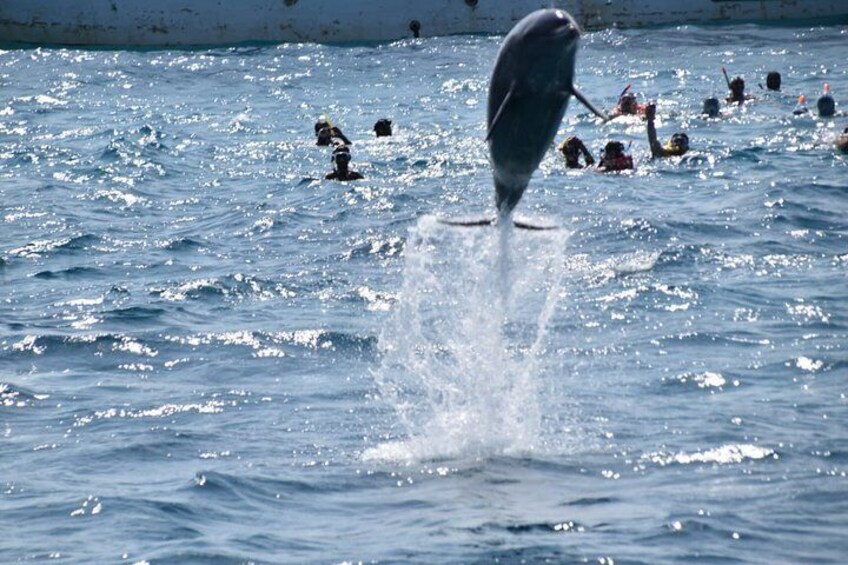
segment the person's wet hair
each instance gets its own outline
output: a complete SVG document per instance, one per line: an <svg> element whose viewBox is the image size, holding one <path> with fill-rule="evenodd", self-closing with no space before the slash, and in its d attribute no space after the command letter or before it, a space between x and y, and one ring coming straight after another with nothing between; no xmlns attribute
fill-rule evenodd
<svg viewBox="0 0 848 565"><path fill-rule="evenodd" d="M576 136L569 136L562 145L561 149L563 153L574 154L578 154L580 142Z"/></svg>
<svg viewBox="0 0 848 565"><path fill-rule="evenodd" d="M820 117L833 117L835 113L835 102L832 96L825 94L818 99L817 104L817 110Z"/></svg>
<svg viewBox="0 0 848 565"><path fill-rule="evenodd" d="M578 138L571 136L566 139L564 143L561 144L560 149L566 160L566 163L570 166L574 166L578 164L580 144Z"/></svg>
<svg viewBox="0 0 848 565"><path fill-rule="evenodd" d="M704 99L703 106L702 114L706 115L709 117L717 117L720 112L720 108L719 99L712 97Z"/></svg>
<svg viewBox="0 0 848 565"><path fill-rule="evenodd" d="M616 157L624 154L624 146L622 142L618 141L608 141L604 148L604 155L607 157Z"/></svg>
<svg viewBox="0 0 848 565"><path fill-rule="evenodd" d="M766 81L766 86L768 90L775 91L780 91L781 87L781 82L782 78L780 73L776 71L772 71L767 74Z"/></svg>
<svg viewBox="0 0 848 565"><path fill-rule="evenodd" d="M629 114L635 114L637 110L637 104L636 95L628 93L622 96L619 103L622 113Z"/></svg>
<svg viewBox="0 0 848 565"><path fill-rule="evenodd" d="M377 137L384 137L392 135L392 121L387 119L380 119L374 125L373 129Z"/></svg>
<svg viewBox="0 0 848 565"><path fill-rule="evenodd" d="M740 77L736 77L730 81L729 86L731 92L735 95L743 94L745 89L745 81Z"/></svg>

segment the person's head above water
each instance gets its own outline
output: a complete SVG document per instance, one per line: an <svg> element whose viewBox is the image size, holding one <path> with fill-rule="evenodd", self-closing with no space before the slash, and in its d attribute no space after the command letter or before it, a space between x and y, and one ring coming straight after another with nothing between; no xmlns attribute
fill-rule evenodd
<svg viewBox="0 0 848 565"><path fill-rule="evenodd" d="M637 101L635 94L630 93L626 93L619 99L618 106L620 113L624 115L633 115L637 114L638 110L638 106Z"/></svg>
<svg viewBox="0 0 848 565"><path fill-rule="evenodd" d="M675 156L681 156L688 152L689 148L690 148L688 135L682 131L677 133L673 134L669 141L664 148L668 155Z"/></svg>
<svg viewBox="0 0 848 565"><path fill-rule="evenodd" d="M332 144L332 129L327 125L316 131L316 144L320 146L327 146Z"/></svg>
<svg viewBox="0 0 848 565"><path fill-rule="evenodd" d="M817 110L820 117L833 117L835 113L835 101L829 92L829 84L824 84L824 93L817 101Z"/></svg>
<svg viewBox="0 0 848 565"><path fill-rule="evenodd" d="M720 112L720 107L719 100L714 97L709 97L704 100L702 114L703 114L709 117L717 117Z"/></svg>
<svg viewBox="0 0 848 565"><path fill-rule="evenodd" d="M731 96L733 100L744 100L745 96L745 80L741 77L738 76L729 82L729 88L731 92Z"/></svg>
<svg viewBox="0 0 848 565"><path fill-rule="evenodd" d="M338 145L333 151L331 158L335 169L323 177L328 180L344 181L350 181L359 180L364 178L362 174L349 168L351 157L350 148L346 145Z"/></svg>
<svg viewBox="0 0 848 565"><path fill-rule="evenodd" d="M776 71L772 71L767 74L766 81L766 86L768 90L775 91L780 91L781 87L781 82L782 78L780 73Z"/></svg>
<svg viewBox="0 0 848 565"><path fill-rule="evenodd" d="M606 143L603 151L604 157L607 159L620 157L624 155L625 148L623 143L619 141L610 141Z"/></svg>
<svg viewBox="0 0 848 565"><path fill-rule="evenodd" d="M560 146L560 151L566 158L568 160L572 159L576 161L579 155L581 142L577 136L569 136Z"/></svg>
<svg viewBox="0 0 848 565"><path fill-rule="evenodd" d="M327 128L327 129L331 128L331 125L326 118L322 117L315 122L314 127L316 137L322 129Z"/></svg>
<svg viewBox="0 0 848 565"><path fill-rule="evenodd" d="M583 155L587 166L594 165L594 159L582 141L576 136L570 136L560 144L559 149L565 158L567 168L582 168L579 159L580 155Z"/></svg>
<svg viewBox="0 0 848 565"><path fill-rule="evenodd" d="M334 149L332 156L332 160L337 170L346 170L351 160L351 156L349 147L345 145L340 145Z"/></svg>
<svg viewBox="0 0 848 565"><path fill-rule="evenodd" d="M632 157L625 154L625 147L623 143L619 141L608 141L604 147L599 165L598 170L606 172L612 172L633 169L634 167Z"/></svg>
<svg viewBox="0 0 848 565"><path fill-rule="evenodd" d="M387 119L379 119L373 127L373 131L374 131L377 137L383 137L392 135L392 121Z"/></svg>

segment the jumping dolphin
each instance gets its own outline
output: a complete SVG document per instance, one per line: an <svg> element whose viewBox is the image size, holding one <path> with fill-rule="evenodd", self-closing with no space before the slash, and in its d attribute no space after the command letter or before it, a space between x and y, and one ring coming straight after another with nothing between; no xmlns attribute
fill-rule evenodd
<svg viewBox="0 0 848 565"><path fill-rule="evenodd" d="M487 119L488 131L487 136L496 192L496 206L500 215L509 214L522 197L531 177L550 146L562 121L572 94L597 115L604 117L573 86L576 51L581 29L568 13L559 9L545 9L535 11L519 21L506 37L498 53L489 88Z"/></svg>
<svg viewBox="0 0 848 565"><path fill-rule="evenodd" d="M503 41L496 60L489 87L487 115L487 139L494 178L498 216L506 220L520 200L533 174L553 141L572 95L598 116L607 119L573 85L575 60L580 29L572 17L562 9L542 9L533 12L517 23ZM488 225L494 223L493 219L468 222L447 222L456 225Z"/></svg>

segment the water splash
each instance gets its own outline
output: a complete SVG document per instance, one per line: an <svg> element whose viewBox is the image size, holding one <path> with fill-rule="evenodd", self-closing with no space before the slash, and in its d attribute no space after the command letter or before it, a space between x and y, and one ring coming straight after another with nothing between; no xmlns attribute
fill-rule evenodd
<svg viewBox="0 0 848 565"><path fill-rule="evenodd" d="M495 230L450 228L424 217L411 232L405 255L404 279L397 307L380 340L384 360L374 374L383 401L396 411L403 438L365 451L365 460L419 460L461 456L480 457L501 454L524 454L539 449L545 442L541 396L546 328L561 297L567 232L563 230L539 232L514 231L508 222Z"/></svg>

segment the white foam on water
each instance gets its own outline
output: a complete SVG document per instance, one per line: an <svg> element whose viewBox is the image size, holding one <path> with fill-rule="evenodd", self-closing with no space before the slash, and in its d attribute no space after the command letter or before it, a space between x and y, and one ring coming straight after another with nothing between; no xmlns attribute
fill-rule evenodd
<svg viewBox="0 0 848 565"><path fill-rule="evenodd" d="M380 339L383 360L374 375L383 402L394 409L403 431L401 439L373 447L363 454L363 459L406 462L461 456L522 455L542 448L548 438L543 429L542 377L547 327L561 298L568 232L564 230L538 231L516 230L509 224L493 228L463 228L446 226L431 218L422 218L411 231L406 249L403 281L396 308Z"/></svg>

